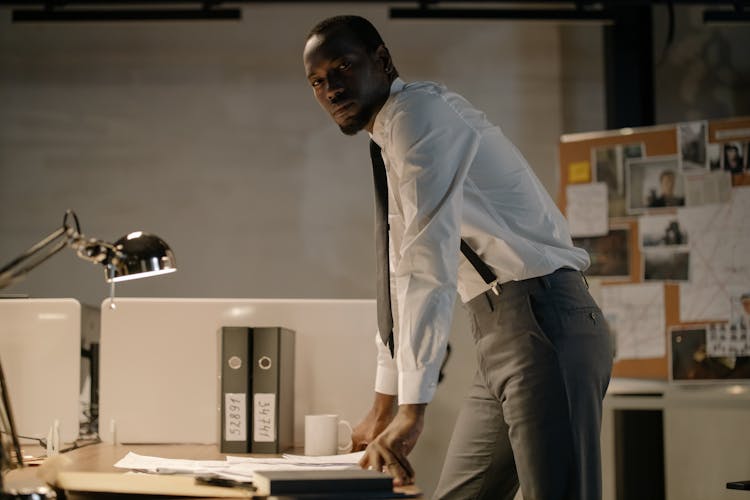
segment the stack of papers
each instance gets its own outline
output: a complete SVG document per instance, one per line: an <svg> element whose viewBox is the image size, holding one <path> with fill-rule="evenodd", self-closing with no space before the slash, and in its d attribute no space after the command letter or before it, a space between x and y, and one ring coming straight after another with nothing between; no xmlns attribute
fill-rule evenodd
<svg viewBox="0 0 750 500"><path fill-rule="evenodd" d="M225 460L199 460L171 459L141 455L130 452L113 466L118 468L155 474L178 474L199 476L207 475L240 481L250 482L253 478L254 472L258 470L270 470L274 471L293 470L336 470L358 468L358 463L365 452L350 453L341 455L323 456L313 457L309 456L285 454L280 458L266 458L227 456Z"/></svg>

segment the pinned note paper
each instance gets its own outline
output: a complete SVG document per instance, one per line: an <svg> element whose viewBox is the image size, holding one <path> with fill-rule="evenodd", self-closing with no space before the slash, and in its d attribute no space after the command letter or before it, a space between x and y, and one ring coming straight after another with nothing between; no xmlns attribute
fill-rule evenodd
<svg viewBox="0 0 750 500"><path fill-rule="evenodd" d="M608 233L607 183L592 183L586 184L568 185L566 189L567 203L566 213L569 224L571 236L578 237L602 236Z"/></svg>
<svg viewBox="0 0 750 500"><path fill-rule="evenodd" d="M664 286L660 284L632 284L605 286L602 291L602 309L608 322L610 330L616 340L616 356L617 360L628 359L661 358L666 355L665 333Z"/></svg>
<svg viewBox="0 0 750 500"><path fill-rule="evenodd" d="M589 161L571 162L568 167L568 182L572 184L577 183L587 183L591 181L591 167Z"/></svg>

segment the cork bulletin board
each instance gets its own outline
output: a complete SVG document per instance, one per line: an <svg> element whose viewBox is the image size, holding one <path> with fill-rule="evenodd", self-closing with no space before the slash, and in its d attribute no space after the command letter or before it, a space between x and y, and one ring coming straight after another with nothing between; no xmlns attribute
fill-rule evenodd
<svg viewBox="0 0 750 500"><path fill-rule="evenodd" d="M750 192L750 117L721 120L705 120L686 123L567 135L561 137L559 148L560 185L558 204L570 220L575 201L568 198L574 185L591 185L583 188L602 187L603 196L592 188L585 197L605 197L596 210L584 208L606 225L606 236L573 235L577 245L596 242L600 251L592 251L592 268L586 274L601 280L602 288L641 283L663 287L663 328L664 354L655 357L619 355L613 369L613 376L654 379L668 379L670 374L669 357L670 331L697 327L706 323L729 324L736 312L733 304L696 311L686 291L693 284L698 262L691 245L705 236L700 234L681 233L678 224L675 231L666 230L658 234L671 235L673 241L663 244L684 243L685 252L672 254L666 271L659 269L649 258L649 225L682 217L696 217L695 207L706 207L709 212L734 208L734 219L750 205L732 205L732 200L745 199ZM735 291L744 286L750 255L724 257L725 253L716 253L716 259L724 259L723 268L736 268L725 275ZM750 234L750 223L739 222L738 248L746 246L747 240L741 233ZM743 217L750 221L750 212ZM722 282L714 285L724 289ZM750 291L750 279L745 288Z"/></svg>

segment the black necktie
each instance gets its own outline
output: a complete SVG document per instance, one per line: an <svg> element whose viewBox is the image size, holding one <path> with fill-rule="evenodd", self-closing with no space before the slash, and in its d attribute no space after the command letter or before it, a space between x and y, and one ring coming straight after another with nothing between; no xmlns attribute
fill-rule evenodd
<svg viewBox="0 0 750 500"><path fill-rule="evenodd" d="M372 162L375 191L375 231L376 253L378 327L383 343L389 347L392 358L394 355L393 319L391 308L389 258L388 194L388 189L385 165L381 155L381 148L371 139L370 144L370 153Z"/></svg>

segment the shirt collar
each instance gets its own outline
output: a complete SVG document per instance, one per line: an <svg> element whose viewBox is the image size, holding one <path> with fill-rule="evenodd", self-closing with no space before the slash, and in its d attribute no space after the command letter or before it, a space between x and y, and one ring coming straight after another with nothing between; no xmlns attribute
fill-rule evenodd
<svg viewBox="0 0 750 500"><path fill-rule="evenodd" d="M387 100L378 112L378 113L373 124L373 132L369 134L371 139L382 148L385 139L383 133L383 110L389 101ZM397 76L393 81L390 88L390 97L402 91L405 85L404 81Z"/></svg>

